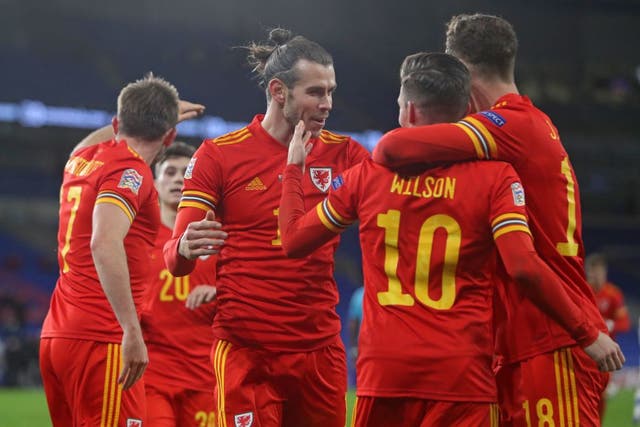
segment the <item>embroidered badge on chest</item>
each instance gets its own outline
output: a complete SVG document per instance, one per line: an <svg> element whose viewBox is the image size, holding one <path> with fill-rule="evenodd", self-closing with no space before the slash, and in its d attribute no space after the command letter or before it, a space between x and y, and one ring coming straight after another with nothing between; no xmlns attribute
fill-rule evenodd
<svg viewBox="0 0 640 427"><path fill-rule="evenodd" d="M310 167L309 169L310 177L313 183L319 190L323 192L327 192L331 184L332 178L332 167Z"/></svg>
<svg viewBox="0 0 640 427"><path fill-rule="evenodd" d="M239 414L234 416L235 426L238 427L249 427L253 425L253 413L251 412L246 412L248 413Z"/></svg>

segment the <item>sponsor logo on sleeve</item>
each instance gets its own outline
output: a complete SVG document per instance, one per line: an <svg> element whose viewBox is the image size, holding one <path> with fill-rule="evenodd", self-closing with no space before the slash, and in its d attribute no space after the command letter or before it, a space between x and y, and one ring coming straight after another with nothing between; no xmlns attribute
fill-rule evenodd
<svg viewBox="0 0 640 427"><path fill-rule="evenodd" d="M337 177L333 179L332 183L332 187L335 191L336 190L342 186L344 182L342 175L338 175Z"/></svg>
<svg viewBox="0 0 640 427"><path fill-rule="evenodd" d="M489 120L496 125L496 126L501 127L506 123L506 121L501 115L494 111L483 111L479 113Z"/></svg>
<svg viewBox="0 0 640 427"><path fill-rule="evenodd" d="M514 203L517 206L525 206L525 195L524 190L522 186L519 182L514 182L516 183L511 184L511 187Z"/></svg>
<svg viewBox="0 0 640 427"><path fill-rule="evenodd" d="M143 176L138 173L135 169L128 169L123 172L119 183L118 188L130 189L133 193L137 195L143 180Z"/></svg>
<svg viewBox="0 0 640 427"><path fill-rule="evenodd" d="M332 178L332 167L310 167L309 170L311 179L313 183L319 190L323 192L327 192L331 184Z"/></svg>
<svg viewBox="0 0 640 427"><path fill-rule="evenodd" d="M197 158L196 157L192 157L187 167L185 172L184 179L191 179L194 167L197 160Z"/></svg>
<svg viewBox="0 0 640 427"><path fill-rule="evenodd" d="M253 424L253 413L251 412L246 412L248 413L244 413L236 415L235 415L234 419L236 427L251 427Z"/></svg>

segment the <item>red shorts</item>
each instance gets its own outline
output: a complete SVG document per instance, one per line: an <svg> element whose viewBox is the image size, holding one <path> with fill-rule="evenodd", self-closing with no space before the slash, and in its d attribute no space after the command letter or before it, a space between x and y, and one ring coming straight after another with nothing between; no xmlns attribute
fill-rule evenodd
<svg viewBox="0 0 640 427"><path fill-rule="evenodd" d="M215 339L212 351L217 388L218 427L250 426L255 427L270 427L274 426L291 427L344 427L346 415L345 399L347 386L346 355L341 340L337 337L334 343L316 351L297 353L279 353L237 346L223 340Z"/></svg>
<svg viewBox="0 0 640 427"><path fill-rule="evenodd" d="M573 346L536 356L518 364L506 365L498 372L497 379L502 417L502 425L523 427L540 425L573 426L600 426L599 406L602 395L608 381L609 374L600 372L595 362L579 347Z"/></svg>
<svg viewBox="0 0 640 427"><path fill-rule="evenodd" d="M141 379L129 389L123 392L117 381L121 368L120 344L61 338L42 338L40 344L40 368L53 427L88 426L123 427L138 427L145 418L146 413L144 384Z"/></svg>
<svg viewBox="0 0 640 427"><path fill-rule="evenodd" d="M407 426L426 427L460 426L471 427L498 427L499 417L498 404L492 403L439 401L413 398L391 398L364 396L358 396L354 408L354 413L352 427L403 427Z"/></svg>
<svg viewBox="0 0 640 427"><path fill-rule="evenodd" d="M186 389L182 387L173 387L164 385L160 387L148 383L145 385L147 404L147 411L146 424L153 427L174 427L178 426L191 427L216 427L216 422L214 392L213 388L208 392Z"/></svg>

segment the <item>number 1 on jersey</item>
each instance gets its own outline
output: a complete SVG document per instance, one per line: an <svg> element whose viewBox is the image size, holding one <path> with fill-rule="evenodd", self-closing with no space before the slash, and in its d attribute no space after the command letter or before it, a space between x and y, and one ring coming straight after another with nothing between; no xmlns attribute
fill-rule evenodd
<svg viewBox="0 0 640 427"><path fill-rule="evenodd" d="M281 235L280 231L279 226L276 226L276 239L273 239L271 242L273 246L280 246L282 245L281 240ZM273 214L276 218L276 224L278 224L279 208L277 208L273 210Z"/></svg>
<svg viewBox="0 0 640 427"><path fill-rule="evenodd" d="M561 167L561 171L567 180L567 199L568 207L567 218L568 220L566 234L567 241L557 243L557 249L560 254L564 256L577 256L578 254L579 247L575 240L575 234L577 223L576 216L575 185L568 157L565 157L562 162Z"/></svg>

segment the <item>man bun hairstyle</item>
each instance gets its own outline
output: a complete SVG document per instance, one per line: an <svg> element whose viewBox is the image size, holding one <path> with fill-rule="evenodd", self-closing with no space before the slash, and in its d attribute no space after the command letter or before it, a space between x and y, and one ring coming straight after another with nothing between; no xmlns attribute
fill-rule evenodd
<svg viewBox="0 0 640 427"><path fill-rule="evenodd" d="M298 79L295 67L298 61L305 60L326 66L333 65L333 58L324 48L317 43L299 35L294 35L291 31L281 28L274 28L269 31L268 41L262 42L252 42L246 47L248 51L247 60L258 81L260 87L266 90L270 81L275 78L281 80L288 88L292 88Z"/></svg>

